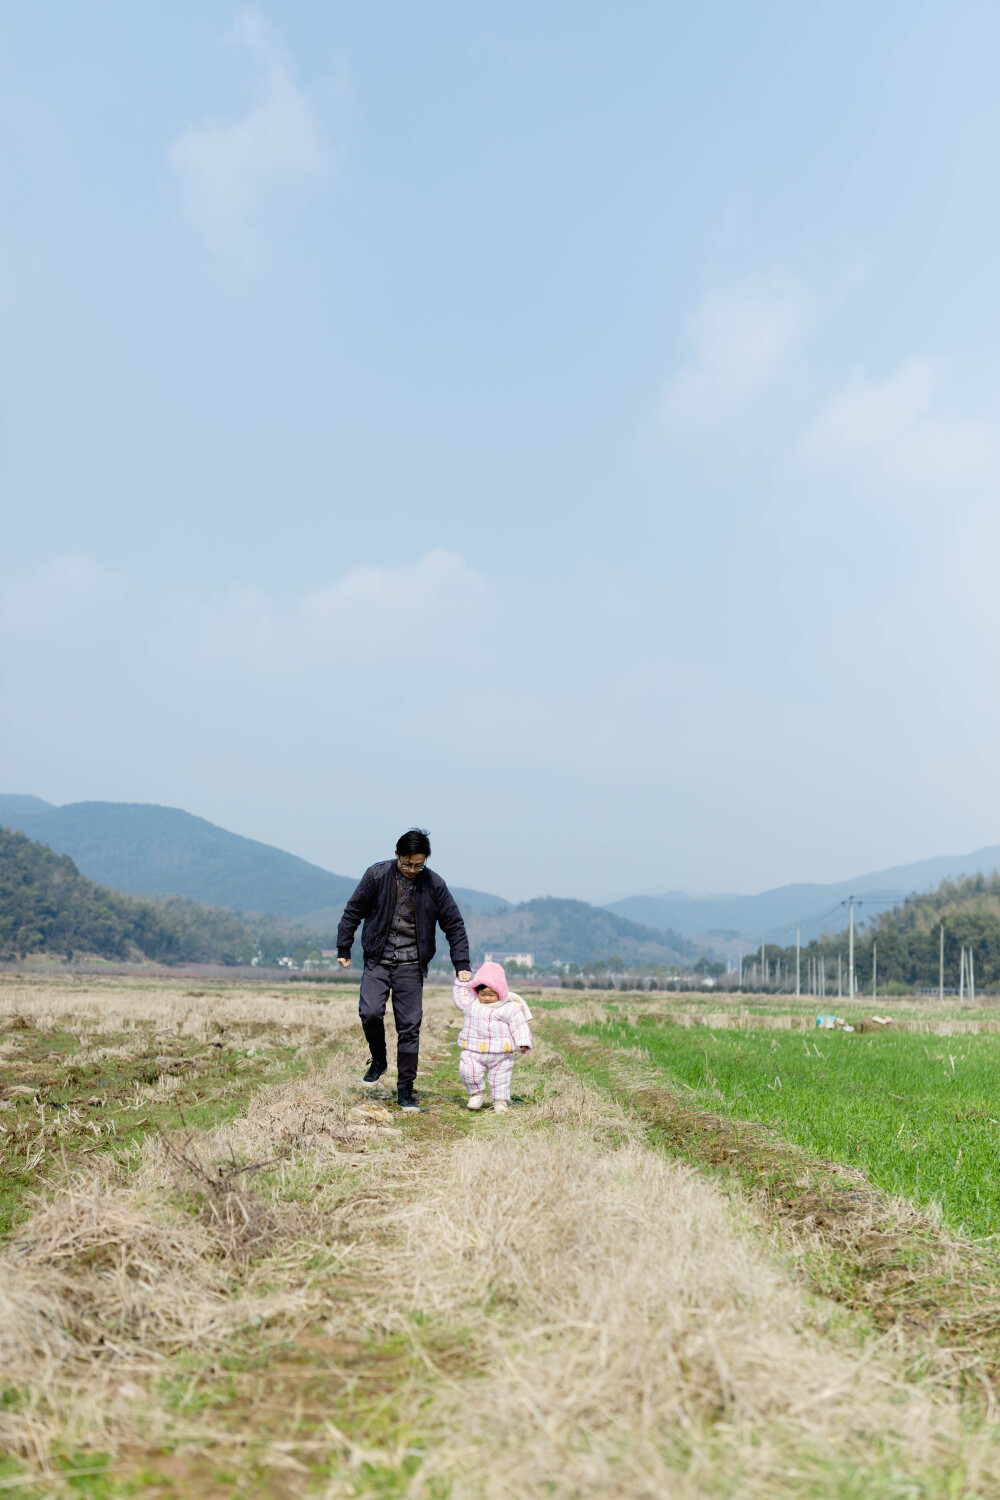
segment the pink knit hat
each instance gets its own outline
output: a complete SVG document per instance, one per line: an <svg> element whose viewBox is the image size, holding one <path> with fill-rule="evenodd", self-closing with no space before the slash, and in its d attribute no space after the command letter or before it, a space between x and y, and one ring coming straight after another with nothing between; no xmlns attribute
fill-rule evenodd
<svg viewBox="0 0 1000 1500"><path fill-rule="evenodd" d="M488 961L482 964L473 977L472 982L472 987L489 986L495 990L501 1002L506 1000L508 989L507 979L503 967L497 963Z"/></svg>

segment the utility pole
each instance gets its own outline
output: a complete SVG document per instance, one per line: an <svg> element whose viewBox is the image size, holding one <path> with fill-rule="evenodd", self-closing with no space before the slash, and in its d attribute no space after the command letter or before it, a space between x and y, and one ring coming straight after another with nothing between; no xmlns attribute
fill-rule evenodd
<svg viewBox="0 0 1000 1500"><path fill-rule="evenodd" d="M943 1004L944 992L944 930L942 921L940 928L939 969L939 1003Z"/></svg>
<svg viewBox="0 0 1000 1500"><path fill-rule="evenodd" d="M842 998L843 994L842 981L842 954L838 952L838 998Z"/></svg>
<svg viewBox="0 0 1000 1500"><path fill-rule="evenodd" d="M762 939L760 953L762 988L766 988L767 978L767 973L765 959L765 945L763 937Z"/></svg>
<svg viewBox="0 0 1000 1500"><path fill-rule="evenodd" d="M740 948L739 959L739 985L742 990L743 984L743 953L742 948Z"/></svg>
<svg viewBox="0 0 1000 1500"><path fill-rule="evenodd" d="M795 991L796 997L800 997L800 927L797 927L796 948L796 987Z"/></svg>
<svg viewBox="0 0 1000 1500"><path fill-rule="evenodd" d="M855 992L854 949L854 898L852 894L849 899L850 905L849 938L849 973L848 977L849 987L849 998L853 1000Z"/></svg>
<svg viewBox="0 0 1000 1500"><path fill-rule="evenodd" d="M877 942L873 940L873 987L872 989L873 1003L877 997Z"/></svg>
<svg viewBox="0 0 1000 1500"><path fill-rule="evenodd" d="M973 951L970 945L968 952L969 988L970 1003L975 1006L975 987L974 968Z"/></svg>
<svg viewBox="0 0 1000 1500"><path fill-rule="evenodd" d="M965 948L963 944L960 950L960 979L959 996L960 1004L964 1004L965 984Z"/></svg>

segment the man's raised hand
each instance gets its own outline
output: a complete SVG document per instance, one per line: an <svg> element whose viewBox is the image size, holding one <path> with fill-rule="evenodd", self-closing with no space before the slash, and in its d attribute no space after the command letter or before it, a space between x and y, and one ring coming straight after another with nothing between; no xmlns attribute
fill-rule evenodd
<svg viewBox="0 0 1000 1500"><path fill-rule="evenodd" d="M351 958L338 957L338 964L344 968L350 968L351 964Z"/></svg>
<svg viewBox="0 0 1000 1500"><path fill-rule="evenodd" d="M457 972L457 980L461 983L468 983L472 977L471 971L467 970Z"/></svg>

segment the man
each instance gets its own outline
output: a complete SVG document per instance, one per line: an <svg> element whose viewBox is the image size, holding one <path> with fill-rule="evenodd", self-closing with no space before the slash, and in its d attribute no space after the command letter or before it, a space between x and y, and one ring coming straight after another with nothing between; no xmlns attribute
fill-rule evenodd
<svg viewBox="0 0 1000 1500"><path fill-rule="evenodd" d="M361 920L364 963L359 1005L362 1026L371 1051L370 1066L361 1083L373 1088L387 1068L384 1016L390 992L397 1038L397 1082L399 1107L408 1113L420 1109L412 1090L417 1071L423 980L435 953L435 926L439 923L448 940L451 959L459 980L467 982L471 977L468 937L460 911L442 878L425 866L431 850L427 832L411 828L397 841L395 860L379 863L366 870L345 908L337 934L338 963L350 968L353 937Z"/></svg>

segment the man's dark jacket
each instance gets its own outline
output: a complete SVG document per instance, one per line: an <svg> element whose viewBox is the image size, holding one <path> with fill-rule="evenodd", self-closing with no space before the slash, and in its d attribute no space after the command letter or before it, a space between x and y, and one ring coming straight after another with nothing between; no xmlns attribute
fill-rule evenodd
<svg viewBox="0 0 1000 1500"><path fill-rule="evenodd" d="M371 866L364 874L346 905L338 928L337 941L338 957L350 958L355 932L363 919L362 946L365 962L371 964L381 961L395 910L397 863L394 859ZM449 942L451 960L457 972L470 969L469 943L461 913L444 880L427 866L412 880L415 887L415 920L418 952L422 970L425 974L436 952L435 927L439 923Z"/></svg>

